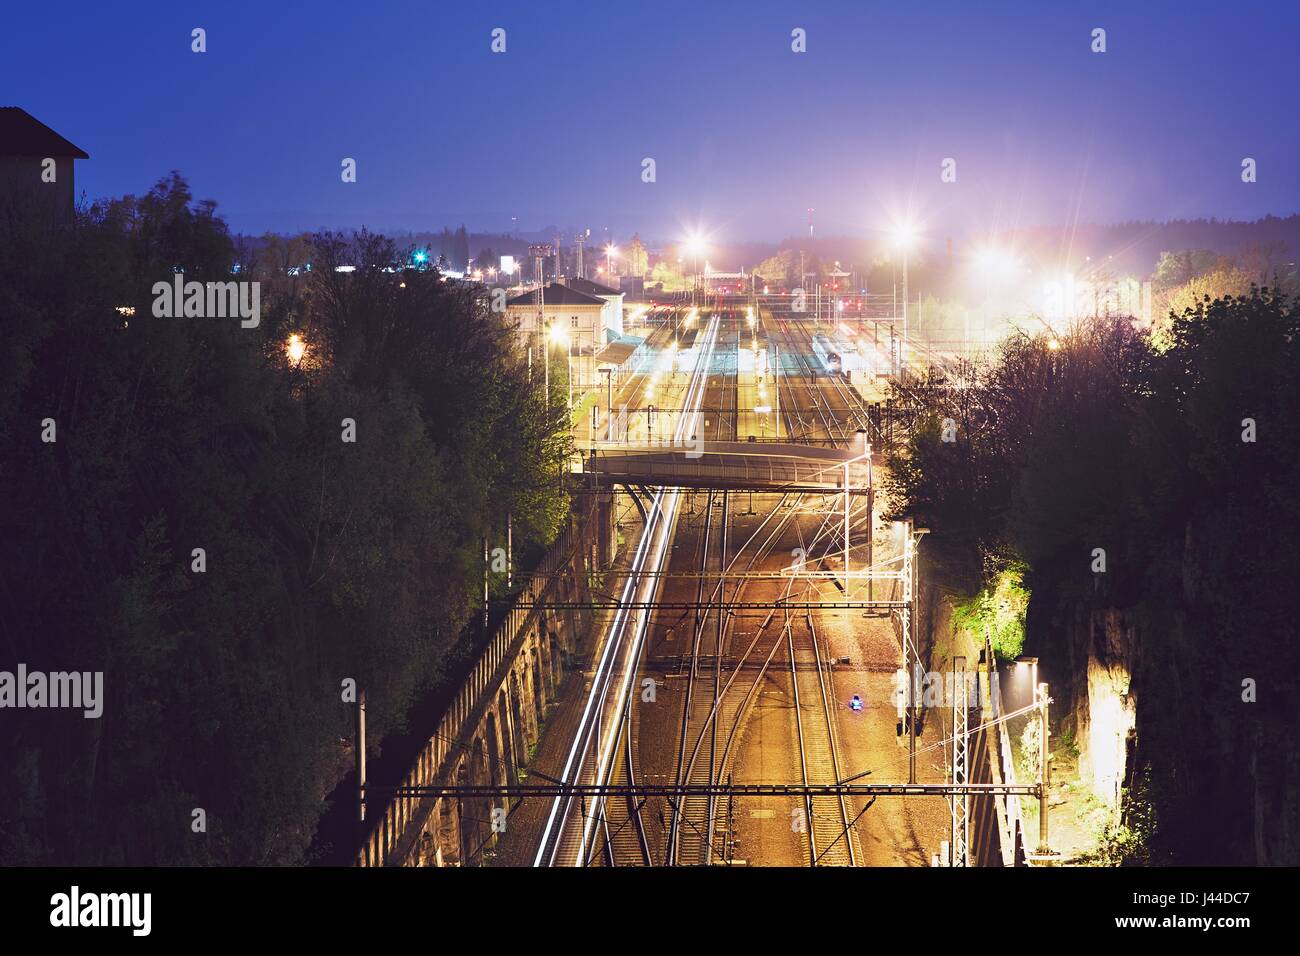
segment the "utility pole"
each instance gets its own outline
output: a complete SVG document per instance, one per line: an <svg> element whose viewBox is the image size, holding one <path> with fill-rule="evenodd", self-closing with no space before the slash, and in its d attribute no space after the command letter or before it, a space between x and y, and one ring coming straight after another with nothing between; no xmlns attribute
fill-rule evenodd
<svg viewBox="0 0 1300 956"><path fill-rule="evenodd" d="M904 525L903 584L903 605L901 609L904 674L906 683L907 705L906 717L908 736L909 762L908 784L916 784L916 685L914 670L919 666L919 662L912 660L911 650L912 638L913 571L914 561L914 539L912 531L912 523L909 518Z"/></svg>
<svg viewBox="0 0 1300 956"><path fill-rule="evenodd" d="M969 782L968 751L968 739L969 731L966 686L965 657L955 657L953 661L953 736L951 770L951 783L955 786L963 786ZM969 793L954 792L951 796L950 865L954 867L969 867Z"/></svg>
<svg viewBox="0 0 1300 956"><path fill-rule="evenodd" d="M577 252L577 278L585 278L584 263L584 245L590 234L589 229L574 236L574 242Z"/></svg>
<svg viewBox="0 0 1300 956"><path fill-rule="evenodd" d="M358 689L355 713L355 743L354 747L357 781L357 821L364 824L366 817L366 704L365 689Z"/></svg>
<svg viewBox="0 0 1300 956"><path fill-rule="evenodd" d="M844 534L843 547L843 563L845 579L845 601L851 601L850 590L851 581L850 576L850 467L848 461L844 465L844 484L843 507ZM846 620L849 615L846 611Z"/></svg>
<svg viewBox="0 0 1300 956"><path fill-rule="evenodd" d="M1051 852L1048 836L1049 829L1048 816L1048 789L1050 780L1049 713L1050 700L1047 683L1039 683L1036 688L1036 701L1039 706L1039 730L1039 846L1037 852L1038 856L1050 856Z"/></svg>
<svg viewBox="0 0 1300 956"><path fill-rule="evenodd" d="M614 441L612 407L612 397L613 393L612 388L612 367L607 367L602 370L605 374L607 379L607 386L606 441Z"/></svg>
<svg viewBox="0 0 1300 956"><path fill-rule="evenodd" d="M919 538L928 533L929 529L914 529L911 519L907 519L904 529L905 535L903 562L903 597L904 605L901 609L903 640L904 668L908 691L909 783L916 784L916 738L920 707L917 699L920 689L921 663L919 659L919 643L914 639L915 621L915 597L919 592L916 556L916 546Z"/></svg>
<svg viewBox="0 0 1300 956"><path fill-rule="evenodd" d="M903 312L902 316L903 330L903 342L905 347L908 331L908 274L909 250L907 245L904 245L903 252ZM902 351L900 347L900 356Z"/></svg>
<svg viewBox="0 0 1300 956"><path fill-rule="evenodd" d="M874 549L873 545L874 531L874 471L872 459L870 452L869 436L866 437L867 447L868 519L867 548L867 559L868 575L867 579L868 601L873 601L874 583L871 574L874 564Z"/></svg>
<svg viewBox="0 0 1300 956"><path fill-rule="evenodd" d="M774 438L779 440L780 436L780 389L779 374L780 370L779 361L779 348L773 341L772 345L773 355L773 373L775 406L774 427Z"/></svg>

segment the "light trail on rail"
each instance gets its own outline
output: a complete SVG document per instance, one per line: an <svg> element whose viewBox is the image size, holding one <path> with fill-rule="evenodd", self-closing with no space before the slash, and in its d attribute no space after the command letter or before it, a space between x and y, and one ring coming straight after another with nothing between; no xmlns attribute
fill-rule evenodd
<svg viewBox="0 0 1300 956"><path fill-rule="evenodd" d="M636 674L650 614L630 615L628 608L630 604L652 601L659 584L656 576L642 577L642 570L661 571L676 519L681 490L660 488L656 493L622 593L618 609L607 633L589 694L560 779L566 783L576 783L587 766L588 749L595 749L597 758L593 776L598 783L603 783L613 761L613 752L620 735L622 715ZM720 320L714 315L703 335L704 344L697 347L692 377L674 435L675 443L695 434L706 389ZM573 808L571 794L553 799L533 866L555 866L559 857L564 831ZM589 814L583 807L583 828L573 865L583 865L593 828L601 817L600 797ZM607 706L611 689L617 690L613 708ZM629 620L633 622L631 640L627 640Z"/></svg>

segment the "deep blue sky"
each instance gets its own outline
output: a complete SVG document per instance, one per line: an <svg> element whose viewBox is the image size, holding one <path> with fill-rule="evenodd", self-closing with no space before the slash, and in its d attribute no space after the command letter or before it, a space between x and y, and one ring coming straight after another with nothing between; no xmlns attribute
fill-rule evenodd
<svg viewBox="0 0 1300 956"><path fill-rule="evenodd" d="M815 206L819 234L869 234L908 208L931 229L962 233L1001 227L1205 216L1247 218L1300 211L1300 130L1296 106L1300 3L841 2L382 3L99 2L5 3L0 11L0 105L21 105L92 155L78 170L78 187L92 198L141 191L175 167L241 231L359 225L417 230L464 222L473 230L535 229L550 224L670 238L698 224L719 240L775 239L805 230L806 207ZM1245 155L1258 160L1259 182L1243 185L1239 165ZM207 28L208 53L190 53L190 29ZM956 157L958 183L939 184L939 163ZM358 183L340 183L340 160L358 159ZM507 28L507 54L489 52L490 30ZM1091 28L1106 28L1108 53L1090 53ZM790 52L790 30L807 29L808 53ZM644 156L657 161L658 183L639 181Z"/></svg>

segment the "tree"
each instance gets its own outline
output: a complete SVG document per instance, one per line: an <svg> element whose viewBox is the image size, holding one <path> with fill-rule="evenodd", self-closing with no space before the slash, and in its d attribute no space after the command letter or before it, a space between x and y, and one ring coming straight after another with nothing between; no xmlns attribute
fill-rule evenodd
<svg viewBox="0 0 1300 956"><path fill-rule="evenodd" d="M1193 864L1290 863L1300 859L1293 818L1300 778L1290 747L1300 706L1276 681L1300 667L1289 589L1300 570L1300 460L1281 433L1300 406L1300 311L1286 295L1257 287L1242 295L1203 300L1169 320L1164 344L1137 332L1123 319L1088 320L1059 339L1014 337L973 387L910 393L918 419L906 443L890 452L888 486L895 516L912 515L932 528L938 554L976 551L984 570L975 599L962 607L973 621L1007 569L1022 564L1029 597L1026 647L1055 669L1054 694L1071 720L1076 699L1086 700L1100 622L1120 620L1137 648L1129 658L1105 660L1118 674L1131 667L1125 695L1136 710L1137 730L1128 752L1131 787L1144 780L1142 841L1132 854Z"/></svg>
<svg viewBox="0 0 1300 956"><path fill-rule="evenodd" d="M771 283L792 288L799 284L799 257L797 252L785 249L759 263L753 271L765 280Z"/></svg>
<svg viewBox="0 0 1300 956"><path fill-rule="evenodd" d="M233 281L234 243L211 201L195 201L182 177L173 173L145 195L97 204L66 228L0 215L0 437L13 452L0 459L0 587L5 613L2 669L79 670L104 673L104 717L25 712L0 723L0 862L7 864L289 864L303 861L328 795L348 768L351 708L340 695L344 679L367 689L371 747L404 724L410 705L440 679L450 654L470 655L482 637L471 613L481 599L482 541L501 541L509 513L520 552L551 541L567 509L558 481L569 446L562 399L548 406L530 382L509 328L465 285L444 282L434 271L400 270L410 255L380 235L312 236L313 269L298 290L268 288L255 329L229 318L154 318L152 286L182 270L187 281ZM249 269L265 274L300 256L271 241ZM295 366L284 355L287 334L300 332L308 351ZM33 440L33 426L48 417L57 423L56 442ZM197 840L189 827L196 806L206 812L208 834Z"/></svg>
<svg viewBox="0 0 1300 956"><path fill-rule="evenodd" d="M469 254L469 244L468 235L464 225L460 225L454 235L449 257L453 268L459 271L464 271L468 268Z"/></svg>
<svg viewBox="0 0 1300 956"><path fill-rule="evenodd" d="M648 270L648 254L644 242L640 239L639 234L634 234L630 243L627 255L627 274L631 276L644 276Z"/></svg>

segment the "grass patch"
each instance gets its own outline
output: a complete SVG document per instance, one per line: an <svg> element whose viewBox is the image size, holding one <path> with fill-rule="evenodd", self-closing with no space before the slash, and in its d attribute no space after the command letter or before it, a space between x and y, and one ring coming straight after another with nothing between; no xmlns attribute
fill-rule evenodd
<svg viewBox="0 0 1300 956"><path fill-rule="evenodd" d="M1023 583L1024 565L1012 564L1000 571L989 585L981 589L977 595L954 605L953 622L959 630L969 633L977 643L987 635L997 656L1005 661L1019 657L1024 647L1026 614L1030 593Z"/></svg>

